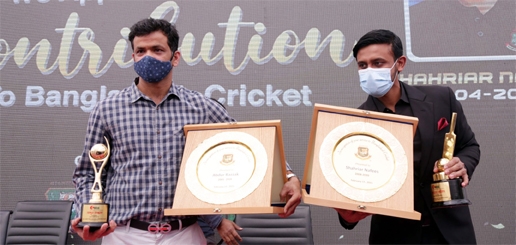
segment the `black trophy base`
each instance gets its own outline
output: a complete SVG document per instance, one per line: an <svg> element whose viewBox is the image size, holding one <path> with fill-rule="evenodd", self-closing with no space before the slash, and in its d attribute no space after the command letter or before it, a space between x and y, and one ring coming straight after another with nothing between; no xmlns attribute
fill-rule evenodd
<svg viewBox="0 0 516 245"><path fill-rule="evenodd" d="M450 208L454 207L471 205L472 203L467 199L459 199L457 200L453 200L441 202L434 202L433 204L433 208Z"/></svg>
<svg viewBox="0 0 516 245"><path fill-rule="evenodd" d="M440 185L441 189L445 189L440 192L449 193L449 199L451 200L435 201L437 198L438 200L442 199L442 195L437 194L438 197L436 198L436 193L433 189L434 201L431 207L436 208L449 208L461 206L471 205L472 203L467 199L465 191L461 184L463 179L459 178L456 179L446 180L434 182L432 185ZM441 187L443 186L448 186L449 190Z"/></svg>
<svg viewBox="0 0 516 245"><path fill-rule="evenodd" d="M82 205L81 216L81 221L76 227L82 228L86 226L90 226L89 227L90 232L100 229L104 223L108 223L109 211L109 204L103 203L86 203Z"/></svg>
<svg viewBox="0 0 516 245"><path fill-rule="evenodd" d="M86 227L84 226L89 226L89 231L92 232L97 230L101 228L101 226L105 223L91 222L80 222L77 226L77 227L82 228Z"/></svg>

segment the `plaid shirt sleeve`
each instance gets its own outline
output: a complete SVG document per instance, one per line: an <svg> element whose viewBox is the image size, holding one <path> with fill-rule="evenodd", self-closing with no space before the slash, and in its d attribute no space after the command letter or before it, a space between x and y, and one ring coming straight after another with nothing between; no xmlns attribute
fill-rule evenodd
<svg viewBox="0 0 516 245"><path fill-rule="evenodd" d="M200 217L214 230L216 230L219 225L222 221L223 217L223 215L201 215Z"/></svg>
<svg viewBox="0 0 516 245"><path fill-rule="evenodd" d="M217 102L210 99L206 99L207 123L213 123L232 122L236 122L236 120L229 116L225 108Z"/></svg>

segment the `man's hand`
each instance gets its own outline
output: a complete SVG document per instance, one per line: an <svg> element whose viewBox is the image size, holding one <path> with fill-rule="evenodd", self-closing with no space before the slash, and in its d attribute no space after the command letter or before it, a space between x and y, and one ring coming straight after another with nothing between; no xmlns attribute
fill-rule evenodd
<svg viewBox="0 0 516 245"><path fill-rule="evenodd" d="M297 206L300 204L301 200L301 188L299 179L295 176L289 179L284 185L280 193L281 201L287 201L284 208L284 213L280 213L279 216L283 218L287 217L294 213Z"/></svg>
<svg viewBox="0 0 516 245"><path fill-rule="evenodd" d="M458 157L453 157L449 162L444 165L444 169L445 175L447 175L450 179L454 179L460 177L462 177L462 186L465 187L469 184L469 179L465 165ZM438 173L438 169L437 167L438 161L436 161L434 165L434 170L433 168L434 173Z"/></svg>
<svg viewBox="0 0 516 245"><path fill-rule="evenodd" d="M242 230L242 228L237 225L233 222L227 219L223 218L221 222L217 228L217 230L220 236L224 241L227 245L238 245L242 240L242 239L236 230Z"/></svg>
<svg viewBox="0 0 516 245"><path fill-rule="evenodd" d="M80 218L76 218L71 221L71 225L74 231L85 241L94 241L97 239L112 233L117 226L115 222L112 219L109 223L104 223L99 229L93 232L90 232L90 227L87 225L82 228L77 227L81 219Z"/></svg>
<svg viewBox="0 0 516 245"><path fill-rule="evenodd" d="M370 215L372 215L370 213L366 213L355 211L348 210L342 209L334 209L337 211L341 218L345 220L346 222L351 224L356 223Z"/></svg>

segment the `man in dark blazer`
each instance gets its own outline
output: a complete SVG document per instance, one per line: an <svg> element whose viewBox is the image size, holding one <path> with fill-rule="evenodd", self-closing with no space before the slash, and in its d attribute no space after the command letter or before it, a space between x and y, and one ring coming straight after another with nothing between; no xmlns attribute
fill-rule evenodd
<svg viewBox="0 0 516 245"><path fill-rule="evenodd" d="M480 151L473 132L468 124L461 105L450 88L437 86L410 86L399 81L397 76L403 69L406 63L400 38L389 30L374 30L362 36L353 49L353 53L358 65L361 87L369 95L367 99L359 108L369 110L417 117L419 121L414 140L414 209L422 214L422 219L417 221L380 215L372 215L369 243L374 244L382 243L399 244L405 243L412 244L476 244L476 239L468 205L450 208L432 209L432 196L430 186L433 180L432 175L437 172L436 163L442 156L444 136L451 128L443 122L451 122L451 116L453 112L457 113L455 132L457 136L453 159L445 165L445 173L450 179L463 178L462 186L467 186L480 159ZM370 214L338 209L340 224L347 229L352 229L358 222Z"/></svg>

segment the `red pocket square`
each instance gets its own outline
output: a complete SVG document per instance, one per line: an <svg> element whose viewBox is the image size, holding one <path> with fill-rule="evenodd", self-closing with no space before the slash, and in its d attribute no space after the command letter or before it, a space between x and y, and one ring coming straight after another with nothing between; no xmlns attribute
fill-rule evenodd
<svg viewBox="0 0 516 245"><path fill-rule="evenodd" d="M445 117L443 117L439 119L438 124L438 131L439 131L447 127L448 126L448 122Z"/></svg>

